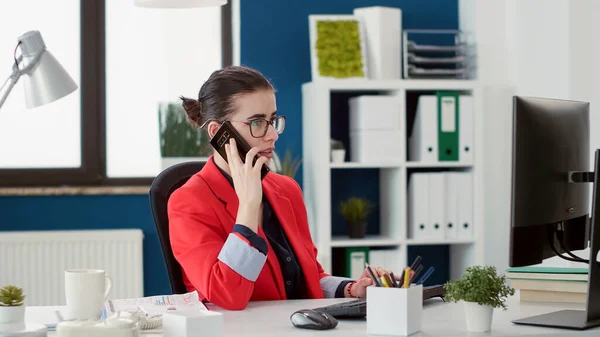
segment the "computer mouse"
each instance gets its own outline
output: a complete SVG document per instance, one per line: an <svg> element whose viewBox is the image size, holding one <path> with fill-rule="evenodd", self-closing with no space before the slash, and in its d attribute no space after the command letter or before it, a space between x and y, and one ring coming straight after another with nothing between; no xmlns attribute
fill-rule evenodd
<svg viewBox="0 0 600 337"><path fill-rule="evenodd" d="M310 309L303 309L295 312L290 316L290 320L295 327L306 329L323 330L332 329L336 327L338 323L337 319L329 314L322 312Z"/></svg>

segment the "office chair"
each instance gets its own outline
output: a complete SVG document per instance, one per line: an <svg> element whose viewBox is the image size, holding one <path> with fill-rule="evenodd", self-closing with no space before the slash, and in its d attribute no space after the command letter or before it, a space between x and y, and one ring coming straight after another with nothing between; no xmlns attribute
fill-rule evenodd
<svg viewBox="0 0 600 337"><path fill-rule="evenodd" d="M203 161L193 161L176 164L169 167L160 173L153 181L150 188L149 193L151 209L166 266L171 287L173 294L182 294L187 292L183 279L181 267L175 258L172 251L170 243L168 215L167 210L167 203L172 193L181 186L192 176L202 169L205 164Z"/></svg>

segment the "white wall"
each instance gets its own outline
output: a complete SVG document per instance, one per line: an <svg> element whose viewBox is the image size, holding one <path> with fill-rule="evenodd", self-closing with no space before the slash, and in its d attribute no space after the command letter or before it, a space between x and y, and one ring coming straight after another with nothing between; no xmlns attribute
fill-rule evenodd
<svg viewBox="0 0 600 337"><path fill-rule="evenodd" d="M459 0L460 20L461 29L474 32L478 46L478 74L484 88L485 119L484 141L485 201L484 212L485 224L484 262L504 271L508 266L508 257L510 222L510 180L512 113L511 96L514 94L590 101L592 105L591 120L591 149L600 148L600 135L592 133L594 129L600 129L600 116L596 105L600 105L600 67L595 65L600 56L600 43L594 33L600 31L600 22L594 19L600 12L600 0L515 0L493 1Z"/></svg>

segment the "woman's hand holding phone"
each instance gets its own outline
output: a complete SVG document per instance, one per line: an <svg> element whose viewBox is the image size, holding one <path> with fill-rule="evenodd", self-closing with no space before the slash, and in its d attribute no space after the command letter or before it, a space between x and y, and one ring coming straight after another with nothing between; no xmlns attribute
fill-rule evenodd
<svg viewBox="0 0 600 337"><path fill-rule="evenodd" d="M246 155L245 162L242 161L236 145L235 140L231 138L229 144L225 145L228 162L235 190L239 201L239 205L236 223L244 225L258 233L258 220L259 208L262 200L261 167L269 160L261 155L253 166L253 160L260 150L254 146Z"/></svg>

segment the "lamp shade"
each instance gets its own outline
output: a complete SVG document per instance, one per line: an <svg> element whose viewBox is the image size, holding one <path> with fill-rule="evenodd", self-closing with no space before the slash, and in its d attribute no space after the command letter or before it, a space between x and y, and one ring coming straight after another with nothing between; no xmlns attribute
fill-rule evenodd
<svg viewBox="0 0 600 337"><path fill-rule="evenodd" d="M227 4L227 0L135 0L135 5L139 7L158 8L191 8L202 7L221 6Z"/></svg>
<svg viewBox="0 0 600 337"><path fill-rule="evenodd" d="M27 108L32 108L47 104L68 95L76 90L78 86L63 67L47 49L39 31L31 31L22 35L19 39L22 52L23 62L25 68L23 77L26 101Z"/></svg>

